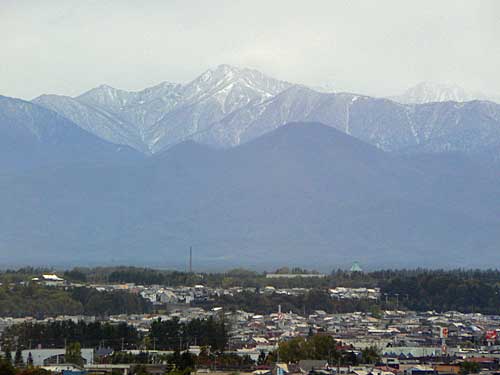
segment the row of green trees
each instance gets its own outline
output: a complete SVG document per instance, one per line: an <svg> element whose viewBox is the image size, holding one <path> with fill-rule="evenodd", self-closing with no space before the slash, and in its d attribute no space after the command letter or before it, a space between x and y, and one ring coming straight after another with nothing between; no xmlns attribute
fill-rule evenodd
<svg viewBox="0 0 500 375"><path fill-rule="evenodd" d="M97 291L96 289L83 287L65 289L45 286L32 283L26 284L3 284L0 288L0 316L6 316L19 317L30 316L41 318L48 316L85 314L102 316L111 314L130 313L144 313L151 312L152 308L151 303L140 296L124 291Z"/></svg>
<svg viewBox="0 0 500 375"><path fill-rule="evenodd" d="M24 363L21 350L18 346L13 359L12 356L11 349L9 345L4 345L3 350L3 357L0 357L0 375L47 375L51 374L47 371L33 366L33 358L30 352L27 359Z"/></svg>
<svg viewBox="0 0 500 375"><path fill-rule="evenodd" d="M460 279L476 280L491 284L500 282L500 269L455 269L451 270L435 269L390 269L367 272L351 272L340 269L334 270L324 278L299 278L266 279L266 272L258 272L240 268L218 273L193 273L170 270L161 270L149 268L131 267L103 267L89 268L79 267L59 272L67 279L73 281L100 283L115 282L135 283L145 285L159 284L172 285L193 285L203 280L208 286L221 286L226 279L233 286L246 286L261 287L267 285L271 285L287 287L305 286L312 287L332 287L340 285L349 287L374 286L382 281L403 278L412 278L425 276L436 277L452 277ZM26 281L43 273L53 273L54 269L27 267L16 269L9 269L0 271L0 282L7 283ZM271 272L275 273L317 273L317 271L304 269L296 267L292 268L283 267Z"/></svg>
<svg viewBox="0 0 500 375"><path fill-rule="evenodd" d="M223 351L228 341L227 327L223 319L216 319L211 317L207 319L194 319L187 322L182 322L177 318L169 320L157 320L152 323L149 335L141 335L136 328L125 323L115 324L96 322L89 322L57 321L46 323L24 323L10 326L3 332L2 341L4 347L9 348L16 347L17 349L35 347L39 345L43 347L61 347L76 341L85 347L110 347L116 350L125 349L138 349L183 350L192 345L206 346L218 351Z"/></svg>
<svg viewBox="0 0 500 375"><path fill-rule="evenodd" d="M22 355L22 351L20 346L18 346L15 352L14 360L12 357L12 352L11 347L8 343L2 346L4 351L3 356L3 360L7 362L8 363L13 364L17 367L22 367L26 365L31 366L33 365L33 359L31 353L29 355L25 364Z"/></svg>
<svg viewBox="0 0 500 375"><path fill-rule="evenodd" d="M8 360L0 358L0 374L3 375L50 375L50 372L40 368L30 367L32 366L24 367L16 367L11 363Z"/></svg>
<svg viewBox="0 0 500 375"><path fill-rule="evenodd" d="M71 342L78 342L85 347L107 346L115 349L119 349L126 343L134 348L140 345L141 341L141 337L136 329L132 326L125 323L115 324L96 322L87 323L83 321L76 322L68 320L66 321L55 321L44 324L40 323L24 323L11 326L6 329L2 336L2 341L11 346L15 344L19 347L27 348L40 346L45 347L61 347Z"/></svg>
<svg viewBox="0 0 500 375"><path fill-rule="evenodd" d="M207 319L194 319L187 322L182 322L177 318L166 320L157 320L152 323L149 334L150 345L153 344L155 348L159 348L167 350L183 349L189 347L189 345L208 346L214 350L223 351L227 344L228 340L228 336L226 324L223 319L217 319L210 317Z"/></svg>
<svg viewBox="0 0 500 375"><path fill-rule="evenodd" d="M379 282L383 292L388 293L392 296L400 296L399 300L403 306L409 309L420 311L432 310L441 311L457 310L463 312L481 312L487 314L496 314L500 307L500 281L497 277L497 272L488 271L478 272L454 271L456 272L427 272L404 274L397 274Z"/></svg>

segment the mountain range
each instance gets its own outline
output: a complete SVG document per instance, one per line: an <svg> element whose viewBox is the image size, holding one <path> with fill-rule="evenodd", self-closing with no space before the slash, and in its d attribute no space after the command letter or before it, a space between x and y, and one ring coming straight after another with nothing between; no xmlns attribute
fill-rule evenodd
<svg viewBox="0 0 500 375"><path fill-rule="evenodd" d="M164 83L138 92L120 90L104 85L91 90L75 98L52 95L43 95L33 100L36 104L56 112L86 130L112 143L126 145L147 154L157 153L183 141L190 140L220 148L232 147L247 142L290 122L303 121L316 121L335 128L387 151L393 151L403 153L462 152L472 156L483 156L496 160L500 159L500 105L488 101L476 100L463 102L464 96L441 93L435 102L419 104L406 104L392 100L345 93L322 93L304 86L274 79L254 70L221 65L204 73L187 84ZM407 95L405 102L425 101L414 92ZM425 90L425 86L414 90Z"/></svg>
<svg viewBox="0 0 500 375"><path fill-rule="evenodd" d="M31 102L0 96L0 265L31 264L59 265L92 264L139 264L183 267L189 245L195 248L195 268L260 267L299 265L325 269L349 264L355 259L370 267L415 266L447 267L464 266L489 267L498 260L500 196L498 165L500 150L500 105L486 101L403 104L392 100L345 93L321 93L304 86L272 79L257 71L223 65L209 71L187 84L165 83L134 93L102 86L74 98L44 95Z"/></svg>
<svg viewBox="0 0 500 375"><path fill-rule="evenodd" d="M255 70L237 68L226 65L221 65L215 69L209 70L191 82L184 85L165 82L138 92L130 92L103 85L89 91L75 98L52 95L43 95L37 98L33 102L52 110L70 119L83 128L111 142L128 145L146 153L154 153L190 138L197 134L209 131L210 127L241 108L259 104L288 88L290 84L270 78Z"/></svg>
<svg viewBox="0 0 500 375"><path fill-rule="evenodd" d="M87 164L98 160L109 162L113 161L120 162L125 162L143 157L140 153L127 146L117 145L103 140L84 130L66 118L54 112L27 101L0 96L0 167L3 172L43 166L82 162Z"/></svg>
<svg viewBox="0 0 500 375"><path fill-rule="evenodd" d="M390 99L403 104L420 104L438 102L454 101L455 102L464 102L478 100L500 103L500 98L496 95L487 95L481 92L467 90L457 85L432 82L421 82L414 86L409 88L400 95L395 96L388 98Z"/></svg>
<svg viewBox="0 0 500 375"><path fill-rule="evenodd" d="M392 100L406 104L422 104L426 103L451 101L458 102L465 102L475 100L487 100L486 96L480 93L472 93L457 85L450 85L432 82L422 82L409 88L402 94L391 98Z"/></svg>

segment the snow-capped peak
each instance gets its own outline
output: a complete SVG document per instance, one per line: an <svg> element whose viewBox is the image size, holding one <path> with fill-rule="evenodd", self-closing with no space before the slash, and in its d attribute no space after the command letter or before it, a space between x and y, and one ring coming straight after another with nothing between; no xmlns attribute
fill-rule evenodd
<svg viewBox="0 0 500 375"><path fill-rule="evenodd" d="M271 78L256 70L223 64L208 70L187 84L181 84L166 82L138 91L128 91L115 88L108 85L100 85L74 98L55 98L50 100L42 98L37 101L51 109L63 114L82 127L110 141L131 146L140 150L154 151L158 150L173 139L183 139L192 134L204 131L226 116L248 105L261 103L290 87L290 83Z"/></svg>
<svg viewBox="0 0 500 375"><path fill-rule="evenodd" d="M433 102L442 102L449 101L464 102L480 98L478 94L475 95L466 91L465 89L457 85L453 85L431 82L422 82L405 91L402 95L392 98L393 100L407 104L419 104Z"/></svg>
<svg viewBox="0 0 500 375"><path fill-rule="evenodd" d="M131 93L127 91L115 88L109 85L103 84L86 92L82 94L76 98L77 100L90 105L101 107L110 107L117 108L122 107L126 104L130 97Z"/></svg>
<svg viewBox="0 0 500 375"><path fill-rule="evenodd" d="M199 100L217 93L223 91L227 94L236 87L240 90L248 89L263 97L268 97L274 95L288 88L292 84L271 78L254 69L244 68L224 64L208 70L186 85L184 89L184 97L188 100Z"/></svg>

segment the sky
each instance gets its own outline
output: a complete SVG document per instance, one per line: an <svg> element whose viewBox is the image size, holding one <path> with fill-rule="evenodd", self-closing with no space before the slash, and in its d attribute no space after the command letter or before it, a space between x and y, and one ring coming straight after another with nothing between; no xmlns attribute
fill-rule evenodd
<svg viewBox="0 0 500 375"><path fill-rule="evenodd" d="M101 84L129 90L138 90L164 81L187 82L209 68L224 64L255 68L273 77L314 86L329 86L336 90L383 96L394 95L421 81L456 84L470 90L499 96L500 89L500 1L418 0L337 1L333 0L296 1L292 0L211 1L169 0L0 0L0 95L31 99L43 93L50 93L74 96Z"/></svg>

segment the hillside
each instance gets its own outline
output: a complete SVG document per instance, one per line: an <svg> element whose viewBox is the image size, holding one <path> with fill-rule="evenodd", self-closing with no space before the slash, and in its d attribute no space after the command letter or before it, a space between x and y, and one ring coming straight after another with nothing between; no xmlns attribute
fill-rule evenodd
<svg viewBox="0 0 500 375"><path fill-rule="evenodd" d="M319 92L305 86L274 79L252 69L221 65L205 72L188 83L182 84L164 82L140 91L128 91L102 85L73 98L55 95L43 95L35 99L35 103L57 112L86 130L107 141L132 147L146 154L158 153L187 140L192 140L218 148L233 147L252 140L290 122L320 122L346 133L386 151L417 154L448 152L458 152L489 161L500 161L500 105L486 100L478 100L455 87L447 87L435 84L423 84L411 89L402 97L387 99L347 93Z"/></svg>
<svg viewBox="0 0 500 375"><path fill-rule="evenodd" d="M498 177L474 162L454 154L400 157L390 154L330 127L316 123L297 123L287 125L243 145L228 150L216 150L191 142L182 143L149 159L127 165L101 165L48 168L24 175L0 177L0 204L6 214L1 217L0 251L2 263L59 264L112 264L116 262L184 267L187 247L194 245L197 264L205 268L220 268L238 265L258 267L288 264L297 264L329 269L358 260L370 266L487 266L496 260L500 236L497 226L500 206Z"/></svg>

